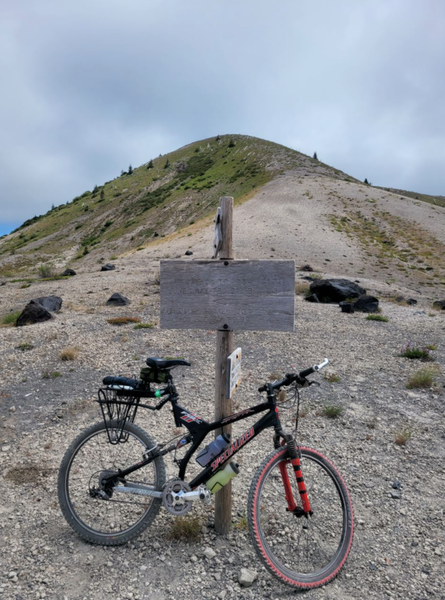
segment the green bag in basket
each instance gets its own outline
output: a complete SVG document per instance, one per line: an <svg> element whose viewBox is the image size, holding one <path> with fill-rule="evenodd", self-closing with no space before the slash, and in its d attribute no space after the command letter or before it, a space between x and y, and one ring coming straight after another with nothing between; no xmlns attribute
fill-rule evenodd
<svg viewBox="0 0 445 600"><path fill-rule="evenodd" d="M151 383L166 383L167 379L168 371L161 371L157 369L154 369L150 367L142 367L140 373L140 377L144 382Z"/></svg>

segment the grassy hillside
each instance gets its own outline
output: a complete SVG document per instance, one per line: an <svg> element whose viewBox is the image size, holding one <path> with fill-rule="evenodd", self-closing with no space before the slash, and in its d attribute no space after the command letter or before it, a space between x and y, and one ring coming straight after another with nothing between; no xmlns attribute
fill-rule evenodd
<svg viewBox="0 0 445 600"><path fill-rule="evenodd" d="M248 197L264 184L290 169L310 173L351 180L347 175L298 152L277 144L248 136L227 135L196 142L123 173L115 179L82 194L70 201L54 208L44 215L29 219L13 233L0 239L0 274L6 276L34 270L41 264L52 263L58 266L74 266L89 254L111 257L115 253L145 245L159 236L165 236L212 213L222 195L229 195L238 200Z"/></svg>

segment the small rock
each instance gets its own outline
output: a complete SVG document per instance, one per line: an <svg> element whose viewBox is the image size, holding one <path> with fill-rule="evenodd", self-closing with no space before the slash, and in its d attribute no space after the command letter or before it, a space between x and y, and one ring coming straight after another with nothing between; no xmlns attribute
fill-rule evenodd
<svg viewBox="0 0 445 600"><path fill-rule="evenodd" d="M255 571L249 569L243 568L242 568L238 576L238 581L241 586L246 587L250 587L258 577L258 573Z"/></svg>
<svg viewBox="0 0 445 600"><path fill-rule="evenodd" d="M208 547L206 547L203 553L204 557L210 560L214 558L216 555L216 553L212 548Z"/></svg>
<svg viewBox="0 0 445 600"><path fill-rule="evenodd" d="M101 267L101 271L108 271L115 270L115 265L111 264L106 264Z"/></svg>
<svg viewBox="0 0 445 600"><path fill-rule="evenodd" d="M73 269L67 268L62 274L62 276L74 276L78 274L73 270Z"/></svg>
<svg viewBox="0 0 445 600"><path fill-rule="evenodd" d="M391 498L396 499L401 499L402 496L400 491L398 490L390 492L390 494Z"/></svg>
<svg viewBox="0 0 445 600"><path fill-rule="evenodd" d="M194 254L193 253L191 250L187 250L185 253L185 255L189 256Z"/></svg>
<svg viewBox="0 0 445 600"><path fill-rule="evenodd" d="M191 561L195 563L196 562L198 561L198 557L196 555L192 555L191 557Z"/></svg>
<svg viewBox="0 0 445 600"><path fill-rule="evenodd" d="M1 452L8 452L10 450L11 446L9 445L4 445L1 450L3 451Z"/></svg>
<svg viewBox="0 0 445 600"><path fill-rule="evenodd" d="M369 313L374 313L378 312L379 300L375 297L367 294L363 294L354 302L353 306L354 310Z"/></svg>
<svg viewBox="0 0 445 600"><path fill-rule="evenodd" d="M399 481L394 481L392 484L392 488L396 490L400 490L401 488L401 482Z"/></svg>
<svg viewBox="0 0 445 600"><path fill-rule="evenodd" d="M440 309L445 310L445 300L438 300L433 302L433 307Z"/></svg>
<svg viewBox="0 0 445 600"><path fill-rule="evenodd" d="M115 293L107 300L106 305L111 306L122 306L130 304L130 301L124 296L119 293Z"/></svg>
<svg viewBox="0 0 445 600"><path fill-rule="evenodd" d="M308 272L312 272L315 270L308 264L301 266L299 270L302 271Z"/></svg>

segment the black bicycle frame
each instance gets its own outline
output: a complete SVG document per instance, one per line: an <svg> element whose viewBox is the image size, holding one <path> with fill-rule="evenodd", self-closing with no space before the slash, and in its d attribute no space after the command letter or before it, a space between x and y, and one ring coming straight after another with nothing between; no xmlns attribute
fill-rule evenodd
<svg viewBox="0 0 445 600"><path fill-rule="evenodd" d="M224 426L247 418L260 412L269 411L239 437L231 443L205 467L203 471L191 481L189 485L193 489L208 480L215 471L221 467L243 447L249 443L266 428L275 427L275 441L280 437L286 437L281 428L278 410L273 392L269 390L267 402L248 408L217 421L209 423L196 414L192 413L178 404L178 394L171 380L168 384L168 397L163 399L157 407L150 407L146 405L139 406L157 411L168 401L172 403L176 427L184 426L188 429L189 433L183 437L175 444L167 448L147 450L146 458L140 462L104 479L110 484L149 464L156 458L178 449L191 442L191 447L179 462L179 478L184 480L187 466L192 456L209 433Z"/></svg>

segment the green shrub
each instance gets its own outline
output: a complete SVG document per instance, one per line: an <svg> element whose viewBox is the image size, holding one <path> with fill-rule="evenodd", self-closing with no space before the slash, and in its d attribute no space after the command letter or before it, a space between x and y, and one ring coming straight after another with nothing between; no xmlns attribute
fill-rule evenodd
<svg viewBox="0 0 445 600"><path fill-rule="evenodd" d="M54 271L52 265L41 264L38 269L38 273L41 278L50 278L54 276Z"/></svg>
<svg viewBox="0 0 445 600"><path fill-rule="evenodd" d="M18 312L13 312L6 315L2 318L2 325L8 326L9 325L15 325L17 320L20 315L22 311L16 311Z"/></svg>
<svg viewBox="0 0 445 600"><path fill-rule="evenodd" d="M323 408L323 415L329 418L334 419L338 417L344 412L344 408L342 406L338 405L325 405Z"/></svg>
<svg viewBox="0 0 445 600"><path fill-rule="evenodd" d="M22 351L32 350L34 347L31 343L27 342L20 343L19 346L16 348Z"/></svg>
<svg viewBox="0 0 445 600"><path fill-rule="evenodd" d="M398 355L401 357L405 357L411 359L416 359L424 361L434 361L433 357L430 355L430 351L427 346L423 347L419 347L407 345L405 349Z"/></svg>
<svg viewBox="0 0 445 600"><path fill-rule="evenodd" d="M374 321L387 322L389 321L388 317L382 315L376 314L369 314L366 318L366 320Z"/></svg>
<svg viewBox="0 0 445 600"><path fill-rule="evenodd" d="M153 328L154 324L150 322L151 323L137 323L134 327L134 329L149 329Z"/></svg>

